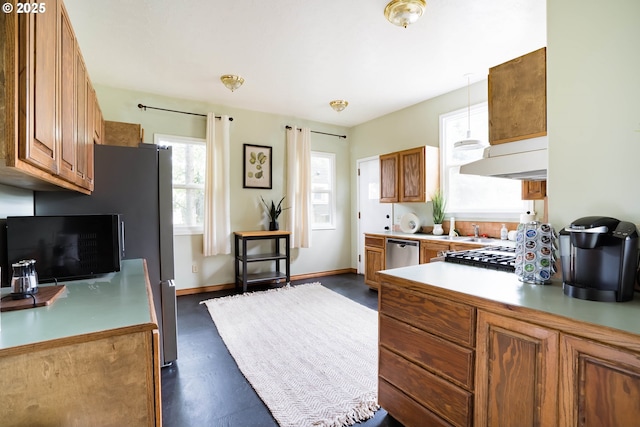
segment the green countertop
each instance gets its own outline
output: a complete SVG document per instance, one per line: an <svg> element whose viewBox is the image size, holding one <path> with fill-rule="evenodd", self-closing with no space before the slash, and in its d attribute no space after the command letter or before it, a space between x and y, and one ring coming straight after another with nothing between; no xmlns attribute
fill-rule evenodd
<svg viewBox="0 0 640 427"><path fill-rule="evenodd" d="M528 308L561 316L596 325L608 327L640 335L640 299L637 295L633 300L626 302L600 302L577 299L564 295L561 281L555 281L550 285L534 285L520 282L514 273L504 272L445 262L435 262L416 266L381 271L383 274L452 291L509 305Z"/></svg>
<svg viewBox="0 0 640 427"><path fill-rule="evenodd" d="M147 324L151 330L154 321L147 291L144 264L142 259L122 260L122 268L120 272L106 274L93 279L59 282L66 285L66 290L49 306L40 307L0 313L0 351L15 347L29 345L76 336ZM2 296L10 292L10 288L2 288ZM41 287L49 285L44 283Z"/></svg>

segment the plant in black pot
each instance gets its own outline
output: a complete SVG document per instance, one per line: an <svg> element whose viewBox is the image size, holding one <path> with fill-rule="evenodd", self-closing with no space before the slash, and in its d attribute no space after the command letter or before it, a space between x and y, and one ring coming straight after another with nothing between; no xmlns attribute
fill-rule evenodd
<svg viewBox="0 0 640 427"><path fill-rule="evenodd" d="M287 209L289 208L283 208L282 205L285 196L282 197L277 205L276 205L272 199L270 207L266 202L261 195L261 200L266 209L270 219L269 227L269 231L279 230L279 224L277 220L283 210Z"/></svg>

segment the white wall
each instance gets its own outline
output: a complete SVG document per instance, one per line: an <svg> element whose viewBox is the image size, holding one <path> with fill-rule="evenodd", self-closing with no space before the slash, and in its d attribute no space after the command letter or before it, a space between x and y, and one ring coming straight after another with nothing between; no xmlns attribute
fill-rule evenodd
<svg viewBox="0 0 640 427"><path fill-rule="evenodd" d="M351 189L353 196L351 200L351 209L357 213L356 187L357 183L356 160L372 156L425 145L439 146L439 120L441 114L464 108L468 105L467 87L460 89L420 103L351 128ZM427 224L432 224L431 203L416 203L394 204L394 220L404 213L413 211ZM470 104L475 104L487 101L488 88L486 79L470 85ZM354 249L352 256L352 264L357 266L357 215L353 215L351 245Z"/></svg>
<svg viewBox="0 0 640 427"><path fill-rule="evenodd" d="M97 94L105 120L142 124L144 131L144 142L153 143L153 133L169 134L204 138L206 123L204 118L154 110L142 111L137 107L138 103L163 108L200 113L212 112L233 116L230 130L231 146L230 164L237 166L231 176L231 230L256 230L265 227L259 197L279 200L285 193L285 125L307 126L314 130L338 134L348 134L348 129L287 117L214 105L182 99L172 98L96 85ZM312 133L312 150L336 153L337 165L338 193L337 228L333 230L317 230L312 233L312 247L308 249L297 249L292 251L292 275L303 274L351 268L350 218L349 185L342 184L350 182L349 157L349 138L345 139ZM174 236L175 249L176 285L179 289L234 283L234 265L232 256L202 257L202 235ZM242 188L242 147L244 143L273 146L273 190L246 189ZM192 273L192 264L197 265L198 273Z"/></svg>
<svg viewBox="0 0 640 427"><path fill-rule="evenodd" d="M640 223L640 199L636 187L640 180L640 0L615 0L604 2L571 0L549 1L547 5L548 46L547 50L549 154L550 158L548 186L550 219L556 228L567 226L572 220L589 215L604 215Z"/></svg>
<svg viewBox="0 0 640 427"><path fill-rule="evenodd" d="M8 216L31 216L34 214L33 197L33 191L4 185L0 183L0 218L5 218Z"/></svg>

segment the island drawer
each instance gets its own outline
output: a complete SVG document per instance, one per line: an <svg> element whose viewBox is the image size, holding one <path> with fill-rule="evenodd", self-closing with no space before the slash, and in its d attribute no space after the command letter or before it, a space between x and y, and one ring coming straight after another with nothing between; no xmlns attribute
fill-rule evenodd
<svg viewBox="0 0 640 427"><path fill-rule="evenodd" d="M449 382L384 348L380 348L379 358L379 373L380 377L407 393L411 398L435 413L457 426L466 426L471 424L471 414L473 398L473 394Z"/></svg>
<svg viewBox="0 0 640 427"><path fill-rule="evenodd" d="M431 371L436 373L469 390L473 390L474 364L474 351L443 339L407 324L381 314L379 318L379 344L394 351L409 360Z"/></svg>
<svg viewBox="0 0 640 427"><path fill-rule="evenodd" d="M379 404L405 426L409 427L416 426L445 427L454 427L452 424L439 417L435 414L406 395L404 393L380 378L378 388L378 398Z"/></svg>
<svg viewBox="0 0 640 427"><path fill-rule="evenodd" d="M469 347L475 347L476 312L475 308L467 305L454 302L449 300L426 295L406 289L400 288L385 282L382 286L379 298L379 312L407 323L419 328Z"/></svg>

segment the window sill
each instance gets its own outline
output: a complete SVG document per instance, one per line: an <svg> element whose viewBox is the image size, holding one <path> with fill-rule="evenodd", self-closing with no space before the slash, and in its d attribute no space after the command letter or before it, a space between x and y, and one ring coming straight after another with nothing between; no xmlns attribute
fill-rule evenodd
<svg viewBox="0 0 640 427"><path fill-rule="evenodd" d="M185 226L174 226L173 231L174 236L183 235L194 235L203 234L203 227L201 226L191 226L193 227Z"/></svg>

